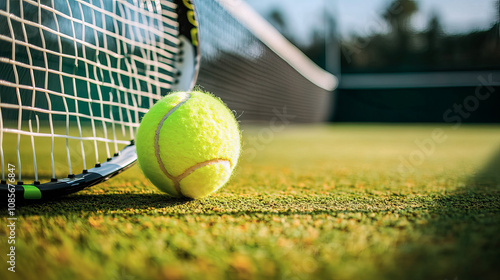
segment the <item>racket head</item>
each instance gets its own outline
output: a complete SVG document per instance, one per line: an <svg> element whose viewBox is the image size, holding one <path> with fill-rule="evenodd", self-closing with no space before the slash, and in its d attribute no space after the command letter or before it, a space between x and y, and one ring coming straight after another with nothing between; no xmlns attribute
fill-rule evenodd
<svg viewBox="0 0 500 280"><path fill-rule="evenodd" d="M4 22L0 36L0 45L8 47L0 51L0 90L4 92L0 98L0 140L2 171L0 190L2 204L14 196L16 202L45 200L72 193L106 180L120 173L134 164L137 158L133 140L142 116L155 101L172 91L190 90L194 87L198 73L200 60L197 17L194 5L188 0L135 1L131 0L100 1L93 0L54 2L63 6L53 7L48 4L21 1L0 6L0 23ZM43 164L51 164L52 171L44 170Z"/></svg>

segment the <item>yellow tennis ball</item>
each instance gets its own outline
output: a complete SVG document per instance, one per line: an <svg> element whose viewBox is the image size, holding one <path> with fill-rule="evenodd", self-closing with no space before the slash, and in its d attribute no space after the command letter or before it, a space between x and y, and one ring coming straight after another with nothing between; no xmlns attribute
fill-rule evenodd
<svg viewBox="0 0 500 280"><path fill-rule="evenodd" d="M136 144L139 166L151 182L159 189L173 196L179 197L200 198L208 195L223 186L228 180L237 163L240 152L241 141L238 124L233 114L221 100L207 93L196 91L191 92L175 92L158 101L145 115L140 124L136 139Z"/></svg>

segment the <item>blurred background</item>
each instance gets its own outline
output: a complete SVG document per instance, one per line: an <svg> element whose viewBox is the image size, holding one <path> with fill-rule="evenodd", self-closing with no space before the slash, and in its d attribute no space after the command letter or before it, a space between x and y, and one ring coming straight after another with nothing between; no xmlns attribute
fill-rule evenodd
<svg viewBox="0 0 500 280"><path fill-rule="evenodd" d="M246 0L253 8L318 65L339 77L340 85L330 101L332 105L327 120L339 122L477 122L481 123L500 122L500 87L500 0L440 0L355 0L349 1L315 0L306 1L296 0Z"/></svg>

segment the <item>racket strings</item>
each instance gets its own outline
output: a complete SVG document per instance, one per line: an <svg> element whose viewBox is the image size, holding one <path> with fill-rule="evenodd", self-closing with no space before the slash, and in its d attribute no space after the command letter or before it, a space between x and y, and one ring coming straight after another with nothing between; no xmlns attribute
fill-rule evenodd
<svg viewBox="0 0 500 280"><path fill-rule="evenodd" d="M43 1L19 0L0 4L0 129L0 145L2 169L2 180L5 180L5 165L14 161L17 165L18 181L34 180L39 181L68 176L80 170L86 170L115 155L134 138L141 118L148 108L176 83L175 61L179 51L178 28L176 5L172 1L104 0L47 0Z"/></svg>

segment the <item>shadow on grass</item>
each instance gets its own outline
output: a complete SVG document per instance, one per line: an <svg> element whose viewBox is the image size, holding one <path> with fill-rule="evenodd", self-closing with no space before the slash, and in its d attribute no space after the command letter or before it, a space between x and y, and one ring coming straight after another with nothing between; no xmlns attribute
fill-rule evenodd
<svg viewBox="0 0 500 280"><path fill-rule="evenodd" d="M500 148L495 156L491 159L489 163L485 165L485 167L474 175L469 181L470 188L482 189L486 188L487 189L500 190Z"/></svg>
<svg viewBox="0 0 500 280"><path fill-rule="evenodd" d="M450 280L473 279L500 279L500 149L479 172L468 179L465 187L435 200L435 204L429 208L430 217L426 225L414 225L417 238L410 240L403 240L398 249L394 261L398 264L396 269L388 271L388 278L411 279L446 279Z"/></svg>
<svg viewBox="0 0 500 280"><path fill-rule="evenodd" d="M51 200L40 202L29 202L23 205L19 209L21 215L37 214L37 209L44 209L44 214L56 215L73 213L102 211L140 209L173 207L185 205L194 201L192 199L182 198L176 198L163 194L73 194L75 195L64 196ZM56 210L61 208L61 211Z"/></svg>

